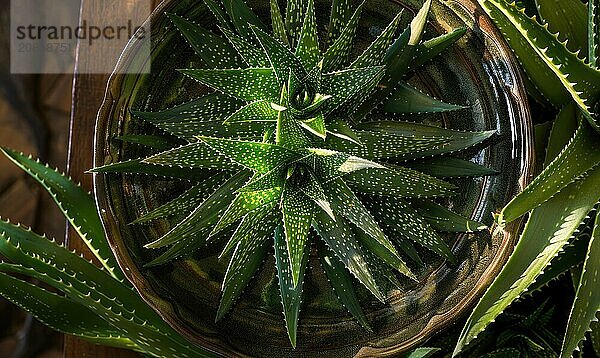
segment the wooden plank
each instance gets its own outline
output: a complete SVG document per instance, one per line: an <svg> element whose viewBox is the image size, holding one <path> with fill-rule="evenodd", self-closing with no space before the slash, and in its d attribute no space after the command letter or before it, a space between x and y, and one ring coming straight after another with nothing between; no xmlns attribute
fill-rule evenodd
<svg viewBox="0 0 600 358"><path fill-rule="evenodd" d="M67 171L75 181L80 181L85 188L92 190L91 175L83 173L91 168L93 163L93 139L96 114L100 106L104 95L108 74L100 74L78 73L77 69L82 63L86 63L86 72L94 72L94 67L101 64L93 59L99 59L116 62L117 58L108 58L102 46L78 47L78 53L73 86L72 110L71 115L68 164ZM65 336L64 358L125 358L140 357L140 355L133 352L95 345L82 341L71 336ZM87 0L81 0L81 18L97 18L101 16L111 17L115 14L127 13L127 11L136 0L124 0L115 2L113 7L109 9L104 8L101 1ZM69 247L85 254L87 258L92 258L91 254L71 227L66 234ZM155 0L153 6L160 2Z"/></svg>

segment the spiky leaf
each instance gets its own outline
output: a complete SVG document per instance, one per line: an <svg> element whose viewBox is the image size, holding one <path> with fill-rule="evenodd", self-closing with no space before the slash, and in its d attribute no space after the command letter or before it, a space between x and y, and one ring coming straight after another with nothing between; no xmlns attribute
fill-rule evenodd
<svg viewBox="0 0 600 358"><path fill-rule="evenodd" d="M287 188L284 192L281 204L281 211L283 215L283 224L289 259L291 276L294 287L298 284L300 277L303 257L307 244L308 234L315 211L315 207L311 199L305 196L303 192L297 189Z"/></svg>
<svg viewBox="0 0 600 358"><path fill-rule="evenodd" d="M1 152L42 185L51 196L88 248L113 277L123 280L124 276L118 265L114 256L104 237L104 231L92 196L81 187L73 183L65 176L32 158L7 148L0 148Z"/></svg>
<svg viewBox="0 0 600 358"><path fill-rule="evenodd" d="M398 86L395 93L386 101L382 107L384 111L392 113L412 114L435 113L459 110L468 108L464 106L449 104L436 99L405 83L401 82Z"/></svg>
<svg viewBox="0 0 600 358"><path fill-rule="evenodd" d="M285 236L280 225L275 231L274 239L275 257L277 273L279 281L279 286L288 336L293 347L296 348L296 339L303 283L304 272L307 266L309 254L309 249L303 250L298 269L298 277L295 278L294 270L289 270L293 265L287 243L287 233Z"/></svg>
<svg viewBox="0 0 600 358"><path fill-rule="evenodd" d="M328 72L338 70L346 62L352 48L355 35L358 25L364 3L361 3L355 11L352 16L345 25L344 29L333 43L327 50L323 56L323 71Z"/></svg>
<svg viewBox="0 0 600 358"><path fill-rule="evenodd" d="M465 160L447 157L445 158L436 158L428 159L405 163L406 167L416 170L435 177L442 178L465 177L479 177L495 175L499 174L499 172L481 165Z"/></svg>
<svg viewBox="0 0 600 358"><path fill-rule="evenodd" d="M415 208L424 219L435 229L440 231L455 232L472 232L482 230L484 230L488 227L482 223L465 218L450 210L443 206L429 200L419 199L411 199L411 206Z"/></svg>
<svg viewBox="0 0 600 358"><path fill-rule="evenodd" d="M301 61L305 68L312 68L316 66L319 60L320 55L316 19L315 17L314 0L308 0L308 5L304 16L304 20L295 53Z"/></svg>
<svg viewBox="0 0 600 358"><path fill-rule="evenodd" d="M242 100L249 101L261 100L266 99L273 102L277 101L279 97L277 79L272 68L247 68L245 69L181 69L180 72L212 88L231 96Z"/></svg>
<svg viewBox="0 0 600 358"><path fill-rule="evenodd" d="M455 350L455 354L461 351L470 342L512 302L522 294L548 264L551 260L568 241L574 232L600 198L597 188L597 184L600 180L600 169L595 169L584 178L569 185L539 207L533 210L519 241L507 263L483 296L471 314L461 334Z"/></svg>

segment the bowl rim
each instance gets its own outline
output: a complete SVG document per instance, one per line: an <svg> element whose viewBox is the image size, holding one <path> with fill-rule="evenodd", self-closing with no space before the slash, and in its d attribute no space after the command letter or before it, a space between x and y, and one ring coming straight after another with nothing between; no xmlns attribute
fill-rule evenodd
<svg viewBox="0 0 600 358"><path fill-rule="evenodd" d="M228 356L247 356L236 349L202 336L180 319L171 303L158 294L136 265L126 247L122 245L118 236L118 223L114 215L110 211L109 198L106 194L105 174L93 172L92 176L93 184L93 193L108 243L112 250L123 273L143 300L155 310L170 326L192 342L219 355ZM505 40L489 17L475 0L454 0L475 18L475 27L485 37L493 40L507 65L506 69L513 81L510 91L512 96L507 100L513 105L523 138L522 155L525 162L521 169L518 185L519 192L532 180L535 160L533 145L532 121L526 94L517 60ZM463 315L469 307L473 306L499 272L508 258L517 239L523 219L507 224L503 239L493 260L464 298L448 312L432 316L425 327L416 335L395 345L385 348L366 346L360 348L356 356L395 356L418 345L435 333L453 324ZM127 44L120 55L115 67L107 82L104 97L96 117L93 150L93 167L104 164L105 140L104 135L107 123L102 121L112 113L115 100L112 89L121 85L125 75L119 69L126 68L132 60L129 55L138 44L133 38ZM149 26L154 19L164 16L165 10L180 0L162 0L155 8L142 26ZM390 0L399 4L401 0Z"/></svg>

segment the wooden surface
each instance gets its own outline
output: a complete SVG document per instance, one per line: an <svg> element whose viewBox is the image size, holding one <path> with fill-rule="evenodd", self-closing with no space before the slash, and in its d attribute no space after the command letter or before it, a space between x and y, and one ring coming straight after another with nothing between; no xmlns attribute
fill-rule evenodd
<svg viewBox="0 0 600 358"><path fill-rule="evenodd" d="M78 47L78 53L73 86L72 107L70 129L68 167L68 172L75 181L80 181L86 189L91 190L92 184L91 175L83 173L93 167L93 140L96 115L104 95L108 74L90 74L77 72L84 66L86 71L92 71L98 59L115 63L117 58L106 57L106 50L102 46ZM64 358L128 358L141 356L132 352L94 345L69 336L65 337L64 352ZM102 1L90 0L81 0L81 18L97 18L101 16L111 17L115 14L126 14L136 0L127 0L115 1L111 9L101 6ZM91 259L91 255L85 246L78 238L74 231L71 227L67 233L67 239L70 247L84 253ZM155 6L159 1L154 0L151 5Z"/></svg>

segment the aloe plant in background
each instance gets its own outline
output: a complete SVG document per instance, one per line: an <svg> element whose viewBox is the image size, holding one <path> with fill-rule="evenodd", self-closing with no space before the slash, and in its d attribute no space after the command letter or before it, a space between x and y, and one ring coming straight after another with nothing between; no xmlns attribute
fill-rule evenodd
<svg viewBox="0 0 600 358"><path fill-rule="evenodd" d="M414 255L413 240L453 263L451 248L435 230L460 231L482 230L485 226L454 214L430 199L455 194L456 187L438 178L489 175L495 172L465 160L428 158L465 149L489 139L495 131L465 132L398 120L396 114L440 112L464 108L442 103L401 82L402 78L456 41L465 32L464 28L425 42L422 38L432 0L427 0L408 27L399 33L400 13L357 58L350 58L363 3L352 11L350 1L333 0L328 34L319 40L313 0L288 2L285 16L281 14L277 2L271 1L271 32L243 1L235 1L204 1L216 17L221 36L174 14L169 16L207 68L178 70L211 89L209 94L182 105L157 112L133 111L132 115L154 125L166 132L161 144L174 137L186 143L137 160L110 164L94 169L97 173L160 171L160 175L176 177L187 170L201 179L183 195L135 220L139 224L181 212L189 214L158 239L145 245L149 249L166 248L149 266L161 265L213 242L224 243L220 258L229 260L216 320L220 320L234 305L273 246L286 327L291 343L295 346L303 282L310 250L316 247L322 265L338 297L365 329L370 329L352 286L353 276L383 303L387 291L400 285L394 270L411 279L416 279L399 252L398 247ZM137 135L120 139L156 148L157 138Z"/></svg>
<svg viewBox="0 0 600 358"><path fill-rule="evenodd" d="M587 224L592 226L591 234L582 252L574 256L583 261L581 273L573 275L576 283L576 294L561 350L561 357L571 356L590 328L599 329L593 323L600 308L600 227L600 216L596 215L595 223L590 223L590 217L600 198L600 136L597 110L600 90L600 80L598 42L600 36L598 8L598 0L590 0L587 7L578 0L536 0L528 12L537 12L540 20L529 17L523 9L501 0L479 0L481 4L501 30L521 63L531 83L534 95L560 109L548 138L543 171L524 191L510 202L496 218L500 224L512 221L530 211L528 222L510 259L479 302L464 328L455 350L457 354L468 344L512 302L538 281L545 281L578 264L577 259L565 265L564 257L571 255L572 248L566 249L573 240L573 235ZM578 22L572 19L588 20Z"/></svg>

